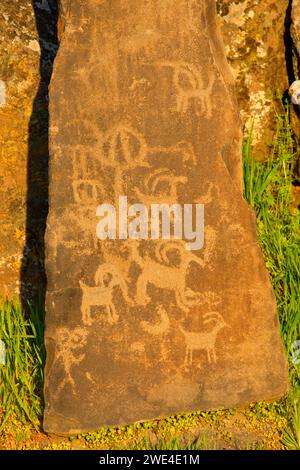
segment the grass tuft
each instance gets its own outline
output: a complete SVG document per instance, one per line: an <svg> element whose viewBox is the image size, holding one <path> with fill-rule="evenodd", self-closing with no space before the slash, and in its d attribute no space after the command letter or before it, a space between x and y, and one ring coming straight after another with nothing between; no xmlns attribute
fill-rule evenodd
<svg viewBox="0 0 300 470"><path fill-rule="evenodd" d="M4 342L6 349L6 365L0 365L0 408L1 418L0 431L3 430L9 418L16 416L23 422L29 422L38 430L42 412L43 402L42 398L43 380L43 374L45 358L44 339L44 311L42 303L36 308L29 306L30 315L27 319L19 302L4 301L0 305L0 339Z"/></svg>
<svg viewBox="0 0 300 470"><path fill-rule="evenodd" d="M293 342L300 339L300 211L293 208L292 183L294 179L294 173L296 162L296 152L289 120L289 111L287 107L283 114L276 116L276 130L274 142L270 158L264 162L256 162L251 153L251 142L252 138L251 131L244 147L244 196L248 203L254 208L256 213L259 238L277 300L282 338L290 358L293 356ZM291 377L294 382L299 382L300 370L291 360Z"/></svg>

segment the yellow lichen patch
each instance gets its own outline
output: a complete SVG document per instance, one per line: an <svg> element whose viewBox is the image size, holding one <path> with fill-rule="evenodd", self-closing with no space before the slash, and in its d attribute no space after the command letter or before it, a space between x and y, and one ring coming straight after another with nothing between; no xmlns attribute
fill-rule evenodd
<svg viewBox="0 0 300 470"><path fill-rule="evenodd" d="M5 85L5 102L0 108L0 212L1 222L0 245L0 294L6 294L17 293L19 288L19 278L20 262L24 246L25 236L26 201L27 183L27 168L28 148L30 139L29 128L33 104L39 85L39 52L29 47L29 42L37 36L31 2L26 5L21 12L16 8L12 8L12 3L4 2L3 8L4 14L0 21L0 26L3 33L3 38L0 37L0 79ZM19 37L13 30L14 25L18 25L17 31L21 32Z"/></svg>

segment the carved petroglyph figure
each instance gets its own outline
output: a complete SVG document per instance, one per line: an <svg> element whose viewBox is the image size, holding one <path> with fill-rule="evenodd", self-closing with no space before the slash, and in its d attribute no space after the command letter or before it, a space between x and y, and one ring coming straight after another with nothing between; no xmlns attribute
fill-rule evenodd
<svg viewBox="0 0 300 470"><path fill-rule="evenodd" d="M154 156L163 155L163 157L180 158L183 164L188 165L196 165L196 158L193 145L188 142L182 141L169 147L152 147L148 145L143 135L137 130L128 125L121 124L114 127L104 134L102 146L104 156L103 165L113 167L114 169L114 197L117 204L119 196L127 193L126 182L126 173L131 169L146 167L151 167L150 161ZM169 186L161 196L161 202L168 203L169 200L171 204L177 200L177 188L178 184L187 182L187 178L183 176L176 177L166 168L154 170L153 175L149 176L145 183L145 193L141 192L137 187L135 191L138 197L141 197L141 202L147 203L148 196L155 195L161 182L165 181ZM85 181L86 191L89 190L90 197L95 194L95 189L90 181ZM79 191L82 187L83 180L75 182L77 191L75 199L77 202L80 197ZM168 193L168 201L166 199Z"/></svg>
<svg viewBox="0 0 300 470"><path fill-rule="evenodd" d="M188 251L180 241L167 242L162 240L156 245L156 256L158 261L149 258L142 261L142 271L137 280L136 295L136 299L139 305L147 305L151 300L147 292L148 285L151 284L158 288L164 289L173 290L178 305L183 311L188 312L190 307L196 304L199 298L197 293L186 287L186 277L191 263L194 263L203 268L204 264L202 259ZM175 249L179 256L179 262L176 266L171 264L168 255ZM172 286L170 286L170 279L172 279Z"/></svg>
<svg viewBox="0 0 300 470"><path fill-rule="evenodd" d="M135 129L130 126L121 124L112 128L104 135L103 142L103 152L105 157L102 162L106 166L111 166L115 169L114 180L114 193L116 204L120 195L126 194L125 179L125 173L130 169L138 167L148 167L150 166L146 159L148 150L144 136Z"/></svg>
<svg viewBox="0 0 300 470"><path fill-rule="evenodd" d="M73 175L72 186L74 202L82 205L84 204L89 205L99 198L99 183L97 179L90 177L94 174L97 174L97 171L100 167L93 154L88 159L83 146L78 146L74 148L73 161ZM100 141L102 142L102 135L101 133Z"/></svg>
<svg viewBox="0 0 300 470"><path fill-rule="evenodd" d="M92 307L104 307L106 312L106 319L109 324L112 325L117 323L119 318L114 303L114 293L115 287L119 287L125 300L131 305L132 301L129 297L128 292L128 288L123 276L116 267L110 264L104 264L100 266L95 275L95 286L89 286L79 280L80 287L82 291L82 299L81 308L83 323L87 325L91 325L93 321L92 319L91 312Z"/></svg>
<svg viewBox="0 0 300 470"><path fill-rule="evenodd" d="M104 150L108 157L108 160L104 161L104 164L113 165L113 166L126 163L128 168L131 168L137 166L150 166L146 160L148 149L144 136L132 127L120 124L121 125L116 126L107 132L104 137Z"/></svg>
<svg viewBox="0 0 300 470"><path fill-rule="evenodd" d="M148 205L148 206L154 203L163 203L171 205L178 201L178 192L177 187L181 184L187 183L187 177L183 176L176 176L174 173L167 169L155 169L153 173L146 178L144 184L144 192L140 191L138 187L135 190L136 196L139 197L143 204Z"/></svg>
<svg viewBox="0 0 300 470"><path fill-rule="evenodd" d="M148 153L154 155L160 154L164 154L169 157L176 158L174 157L179 156L183 164L196 165L197 161L193 145L186 141L181 141L171 146L167 147L163 147L159 146L155 147L148 147Z"/></svg>
<svg viewBox="0 0 300 470"><path fill-rule="evenodd" d="M191 162L194 166L196 163L196 158L193 145L186 141L180 141L168 147L160 146L152 146L147 143L145 137L136 129L128 125L122 124L114 127L105 133L103 139L103 150L105 157L103 161L103 165L116 167L123 166L128 169L138 167L150 167L149 158L151 154L166 154L170 156L180 156L183 163Z"/></svg>
<svg viewBox="0 0 300 470"><path fill-rule="evenodd" d="M98 184L96 181L90 180L85 180L81 179L83 180L76 180L72 182L73 189L74 201L77 203L84 204L90 204L97 200L98 198L97 188Z"/></svg>
<svg viewBox="0 0 300 470"><path fill-rule="evenodd" d="M177 112L181 113L185 113L187 112L192 101L196 100L200 103L201 111L208 118L210 118L212 114L212 108L211 97L214 81L214 77L210 74L208 80L204 77L203 72L192 64L185 62L166 62L157 64L162 67L170 67L173 72L173 83L176 90Z"/></svg>
<svg viewBox="0 0 300 470"><path fill-rule="evenodd" d="M153 324L149 322L145 321L142 321L140 325L143 330L149 334L153 336L159 336L164 334L167 333L170 327L170 320L166 310L165 309L162 305L159 305L156 309L156 311L159 316L159 321Z"/></svg>
<svg viewBox="0 0 300 470"><path fill-rule="evenodd" d="M70 328L62 327L56 331L56 360L62 363L64 370L64 378L60 383L56 391L57 397L66 385L70 385L73 394L76 394L75 382L72 376L72 369L75 365L79 365L85 357L85 353L79 353L86 345L87 331L83 328L77 327L72 330Z"/></svg>
<svg viewBox="0 0 300 470"><path fill-rule="evenodd" d="M179 327L185 339L186 349L186 356L185 361L187 365L192 365L193 359L193 352L202 350L206 351L207 355L208 362L211 363L211 362L216 363L217 357L215 351L216 342L218 333L224 328L229 326L224 320L222 316L219 312L209 312L204 315L204 324L208 324L212 323L214 324L213 328L209 331L199 332L191 332L187 331L179 325Z"/></svg>

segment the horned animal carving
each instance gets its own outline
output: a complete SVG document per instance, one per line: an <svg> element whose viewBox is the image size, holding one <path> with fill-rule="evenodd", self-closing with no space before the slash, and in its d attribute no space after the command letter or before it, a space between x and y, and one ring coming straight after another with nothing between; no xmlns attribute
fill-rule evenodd
<svg viewBox="0 0 300 470"><path fill-rule="evenodd" d="M187 183L187 177L183 176L178 176L174 175L174 173L167 169L158 169L153 172L146 180L144 185L145 187L144 192L141 192L137 187L135 190L137 197L141 198L144 204L161 203L172 205L176 202L178 198L178 194L177 187L181 184Z"/></svg>
<svg viewBox="0 0 300 470"><path fill-rule="evenodd" d="M139 305L147 305L151 300L147 292L148 285L151 284L158 288L173 290L178 305L183 311L188 312L190 307L196 304L199 299L198 293L186 287L186 277L191 263L194 263L201 267L204 267L204 262L197 256L186 250L181 241L171 242L162 240L157 244L156 253L157 261L150 258L145 259L139 258L139 264L142 265L142 271L137 281L136 298ZM176 265L172 265L168 256L172 250L176 250L179 256L179 263ZM170 279L172 279L172 283L170 285Z"/></svg>
<svg viewBox="0 0 300 470"><path fill-rule="evenodd" d="M180 326L179 328L184 336L185 340L186 348L186 356L185 361L187 365L192 365L193 359L193 352L198 350L202 350L206 351L207 355L208 362L211 363L211 362L216 363L217 358L215 350L216 342L218 333L225 327L230 327L224 320L221 314L217 312L209 312L204 315L204 324L215 323L212 329L208 331L200 332L191 332L187 331Z"/></svg>
<svg viewBox="0 0 300 470"><path fill-rule="evenodd" d="M81 308L83 323L87 325L92 325L91 308L94 307L105 307L107 317L107 321L110 325L117 323L119 317L116 311L113 299L114 291L115 287L119 287L125 300L131 305L132 301L129 297L127 285L121 273L112 264L105 263L98 269L95 275L95 286L89 286L79 280L79 282L82 292L82 299Z"/></svg>
<svg viewBox="0 0 300 470"><path fill-rule="evenodd" d="M206 78L204 75L203 70L200 70L192 64L185 62L168 62L159 64L161 67L170 67L173 72L173 81L176 92L177 112L181 113L185 113L187 112L192 101L196 99L199 100L201 111L206 113L206 117L211 117L212 112L211 95L214 81L212 77Z"/></svg>

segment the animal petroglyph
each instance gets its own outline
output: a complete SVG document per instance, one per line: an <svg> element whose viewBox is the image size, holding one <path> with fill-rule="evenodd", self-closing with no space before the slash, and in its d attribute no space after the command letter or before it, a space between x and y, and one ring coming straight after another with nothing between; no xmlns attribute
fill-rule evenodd
<svg viewBox="0 0 300 470"><path fill-rule="evenodd" d="M62 363L64 370L64 378L60 383L56 391L57 397L66 385L70 385L73 394L76 394L75 383L71 373L73 367L80 364L83 360L86 354L79 351L86 346L87 332L84 328L77 327L72 330L70 328L62 327L56 331L56 360Z"/></svg>
<svg viewBox="0 0 300 470"><path fill-rule="evenodd" d="M202 194L200 198L195 200L196 203L201 203L205 205L209 205L210 204L214 201L219 199L220 195L220 191L217 185L213 183L208 183L206 192L203 194Z"/></svg>
<svg viewBox="0 0 300 470"><path fill-rule="evenodd" d="M190 307L198 303L199 298L198 294L190 289L186 285L186 277L191 263L194 263L203 268L205 263L197 256L186 250L181 241L168 242L161 240L156 247L156 254L157 260L148 258L143 260L141 267L142 271L137 280L136 293L136 299L139 305L147 305L151 300L147 293L148 285L151 284L158 288L171 290L173 291L178 305L183 311L188 312ZM176 250L179 256L179 261L178 265L171 265L169 257L170 252ZM172 279L172 285L170 285L170 279Z"/></svg>
<svg viewBox="0 0 300 470"><path fill-rule="evenodd" d="M119 287L125 300L131 305L132 301L129 297L127 285L121 273L116 268L116 267L110 264L104 264L100 266L95 275L95 286L89 286L79 280L80 287L82 291L82 301L81 306L82 318L84 325L91 325L93 322L91 312L92 307L104 307L106 312L106 319L109 324L112 325L117 323L119 319L114 303L114 292L116 287Z"/></svg>
<svg viewBox="0 0 300 470"><path fill-rule="evenodd" d="M135 191L136 194L144 204L149 205L153 203L163 203L171 205L178 200L178 192L177 187L181 184L187 183L187 177L183 176L176 176L174 173L167 169L157 169L150 175L146 179L144 183L144 190L143 192L136 188Z"/></svg>
<svg viewBox="0 0 300 470"><path fill-rule="evenodd" d="M194 150L194 148L192 144L186 141L181 141L169 147L159 147L161 146L153 147L149 147L148 150L149 154L154 155L162 155L165 162L166 157L170 157L174 158L179 157L183 164L187 164L196 165L197 163L196 156Z"/></svg>
<svg viewBox="0 0 300 470"><path fill-rule="evenodd" d="M217 359L215 350L217 337L218 333L225 327L230 327L224 320L222 316L219 312L209 312L204 315L204 324L208 324L213 323L214 325L212 329L208 331L200 332L191 332L187 331L179 325L179 327L185 339L186 349L186 354L185 361L187 365L192 365L193 359L193 352L203 350L207 352L207 358L209 363L216 363Z"/></svg>
<svg viewBox="0 0 300 470"><path fill-rule="evenodd" d="M210 118L212 114L212 106L211 99L214 80L213 74L209 76L208 80L204 79L204 73L192 64L185 62L166 62L157 64L162 67L170 67L173 72L173 82L176 92L176 99L177 103L176 110L180 113L185 113L188 111L191 101L196 100L200 103L201 111L208 118Z"/></svg>
<svg viewBox="0 0 300 470"><path fill-rule="evenodd" d="M170 320L168 315L166 311L162 305L159 305L156 309L156 311L159 316L159 321L153 324L149 322L145 321L141 321L141 328L146 332L151 335L155 336L159 336L164 334L169 331L170 325Z"/></svg>
<svg viewBox="0 0 300 470"><path fill-rule="evenodd" d="M148 144L144 136L138 130L123 124L114 127L104 134L103 141L103 153L105 157L103 164L107 166L119 167L120 165L127 168L144 167L150 167L149 159L151 155L164 154L172 157L179 156L183 163L191 162L194 166L197 163L193 145L186 141L180 141L170 146L152 146Z"/></svg>
<svg viewBox="0 0 300 470"><path fill-rule="evenodd" d="M168 147L152 147L148 145L145 138L138 130L126 125L121 124L116 126L104 134L103 141L103 152L104 158L102 162L103 165L112 167L115 169L113 186L115 199L117 204L119 196L127 193L126 182L126 172L131 169L146 167L151 167L150 159L161 155L162 160L179 158L183 164L189 164L196 165L196 158L193 145L188 142L182 141ZM177 198L177 188L178 184L187 182L187 178L183 176L174 177L173 173L168 174L168 169L163 168L154 170L153 177L151 175L146 182L145 193L140 191L137 187L136 193L141 199L141 201L147 203L148 196L155 195L161 182L164 181L169 186L165 190L161 199L164 203L167 192L169 192L169 196L168 200L172 201L172 197ZM86 181L86 190L89 190L90 197L96 193L96 187L92 186L90 181ZM77 190L76 201L81 197L78 192L82 187L79 181L76 185Z"/></svg>

